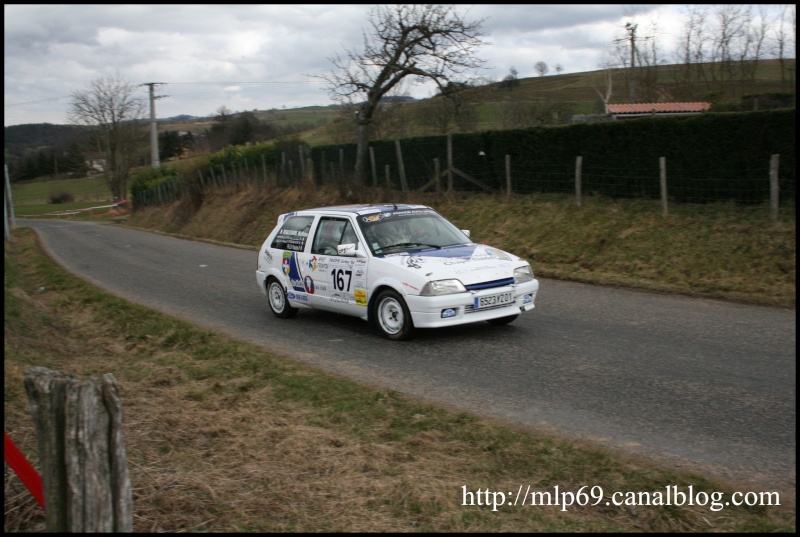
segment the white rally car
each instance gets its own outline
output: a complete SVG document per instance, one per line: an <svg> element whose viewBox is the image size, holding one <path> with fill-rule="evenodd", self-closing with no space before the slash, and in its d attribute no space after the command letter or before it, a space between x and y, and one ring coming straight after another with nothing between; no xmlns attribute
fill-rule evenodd
<svg viewBox="0 0 800 537"><path fill-rule="evenodd" d="M312 308L360 317L375 325L383 337L392 340L408 340L416 328L432 328L484 321L497 325L507 324L523 312L532 310L539 285L528 262L504 251L472 242L467 231L461 230L428 206L404 204L368 204L316 208L282 214L258 253L256 277L259 288L268 298L271 310L278 318L292 318L302 308Z"/></svg>

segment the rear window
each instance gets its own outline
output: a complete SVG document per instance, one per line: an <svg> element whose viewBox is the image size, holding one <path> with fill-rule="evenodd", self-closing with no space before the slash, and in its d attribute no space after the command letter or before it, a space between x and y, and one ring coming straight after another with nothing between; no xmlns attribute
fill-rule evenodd
<svg viewBox="0 0 800 537"><path fill-rule="evenodd" d="M295 251L303 251L309 234L309 230L314 217L312 216L295 216L289 218L283 222L282 226L273 240L271 246L272 248Z"/></svg>

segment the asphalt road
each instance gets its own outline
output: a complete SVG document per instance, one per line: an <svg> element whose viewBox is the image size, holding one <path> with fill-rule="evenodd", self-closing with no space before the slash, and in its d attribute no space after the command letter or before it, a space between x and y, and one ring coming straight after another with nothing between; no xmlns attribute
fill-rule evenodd
<svg viewBox="0 0 800 537"><path fill-rule="evenodd" d="M36 230L52 256L68 270L113 293L320 368L376 386L385 387L481 415L561 435L723 479L751 490L796 490L796 310L745 305L547 280L542 280L536 309L503 328L482 323L440 330L420 330L414 341L387 343L361 319L304 311L292 320L275 319L255 282L256 252L169 237L113 225L60 221L17 221Z"/></svg>

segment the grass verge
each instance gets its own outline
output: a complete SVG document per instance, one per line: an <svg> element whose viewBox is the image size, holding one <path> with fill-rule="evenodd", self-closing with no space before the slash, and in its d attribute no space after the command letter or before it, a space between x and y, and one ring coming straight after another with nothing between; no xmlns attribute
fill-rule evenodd
<svg viewBox="0 0 800 537"><path fill-rule="evenodd" d="M304 188L247 187L237 192L207 192L197 210L180 201L160 207L151 207L132 213L127 225L257 249L283 212L325 205L395 201L430 205L462 229L470 229L474 242L484 242L528 259L537 276L781 307L796 307L796 228L794 211L784 210L777 221L770 220L768 206L745 207L733 204L684 205L674 204L665 218L658 200L619 200L587 195L578 209L572 196L560 194L532 194L510 198L500 195L383 192L364 188L345 197L335 190L309 185Z"/></svg>
<svg viewBox="0 0 800 537"><path fill-rule="evenodd" d="M522 430L416 401L395 392L370 388L330 375L107 294L64 271L44 254L32 229L18 229L4 247L4 429L37 466L35 429L28 410L23 381L25 369L38 365L85 378L113 373L119 385L124 412L123 424L134 497L134 530L138 532L267 532L375 532L382 531L457 532L573 532L751 532L796 531L794 506L728 507L717 511L704 507L607 505L613 492L664 491L666 486L693 487L694 493L734 492L730 485L592 449L527 430ZM565 491L576 493L583 487L602 487L604 494L598 505L572 506L486 506L487 496L472 496L485 505L463 506L464 490L517 491L521 485L542 492ZM8 469L4 478L5 532L42 531L43 514Z"/></svg>

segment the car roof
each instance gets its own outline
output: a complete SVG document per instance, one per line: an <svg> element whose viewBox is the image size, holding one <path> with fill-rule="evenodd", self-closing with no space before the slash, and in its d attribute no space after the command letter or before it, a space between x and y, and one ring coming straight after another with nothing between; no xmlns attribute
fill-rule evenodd
<svg viewBox="0 0 800 537"><path fill-rule="evenodd" d="M371 204L359 204L345 205L327 206L307 209L296 211L296 213L313 212L332 212L354 214L361 215L366 214L370 214L378 212L397 211L416 209L431 209L428 206L416 204L392 203L375 203Z"/></svg>

